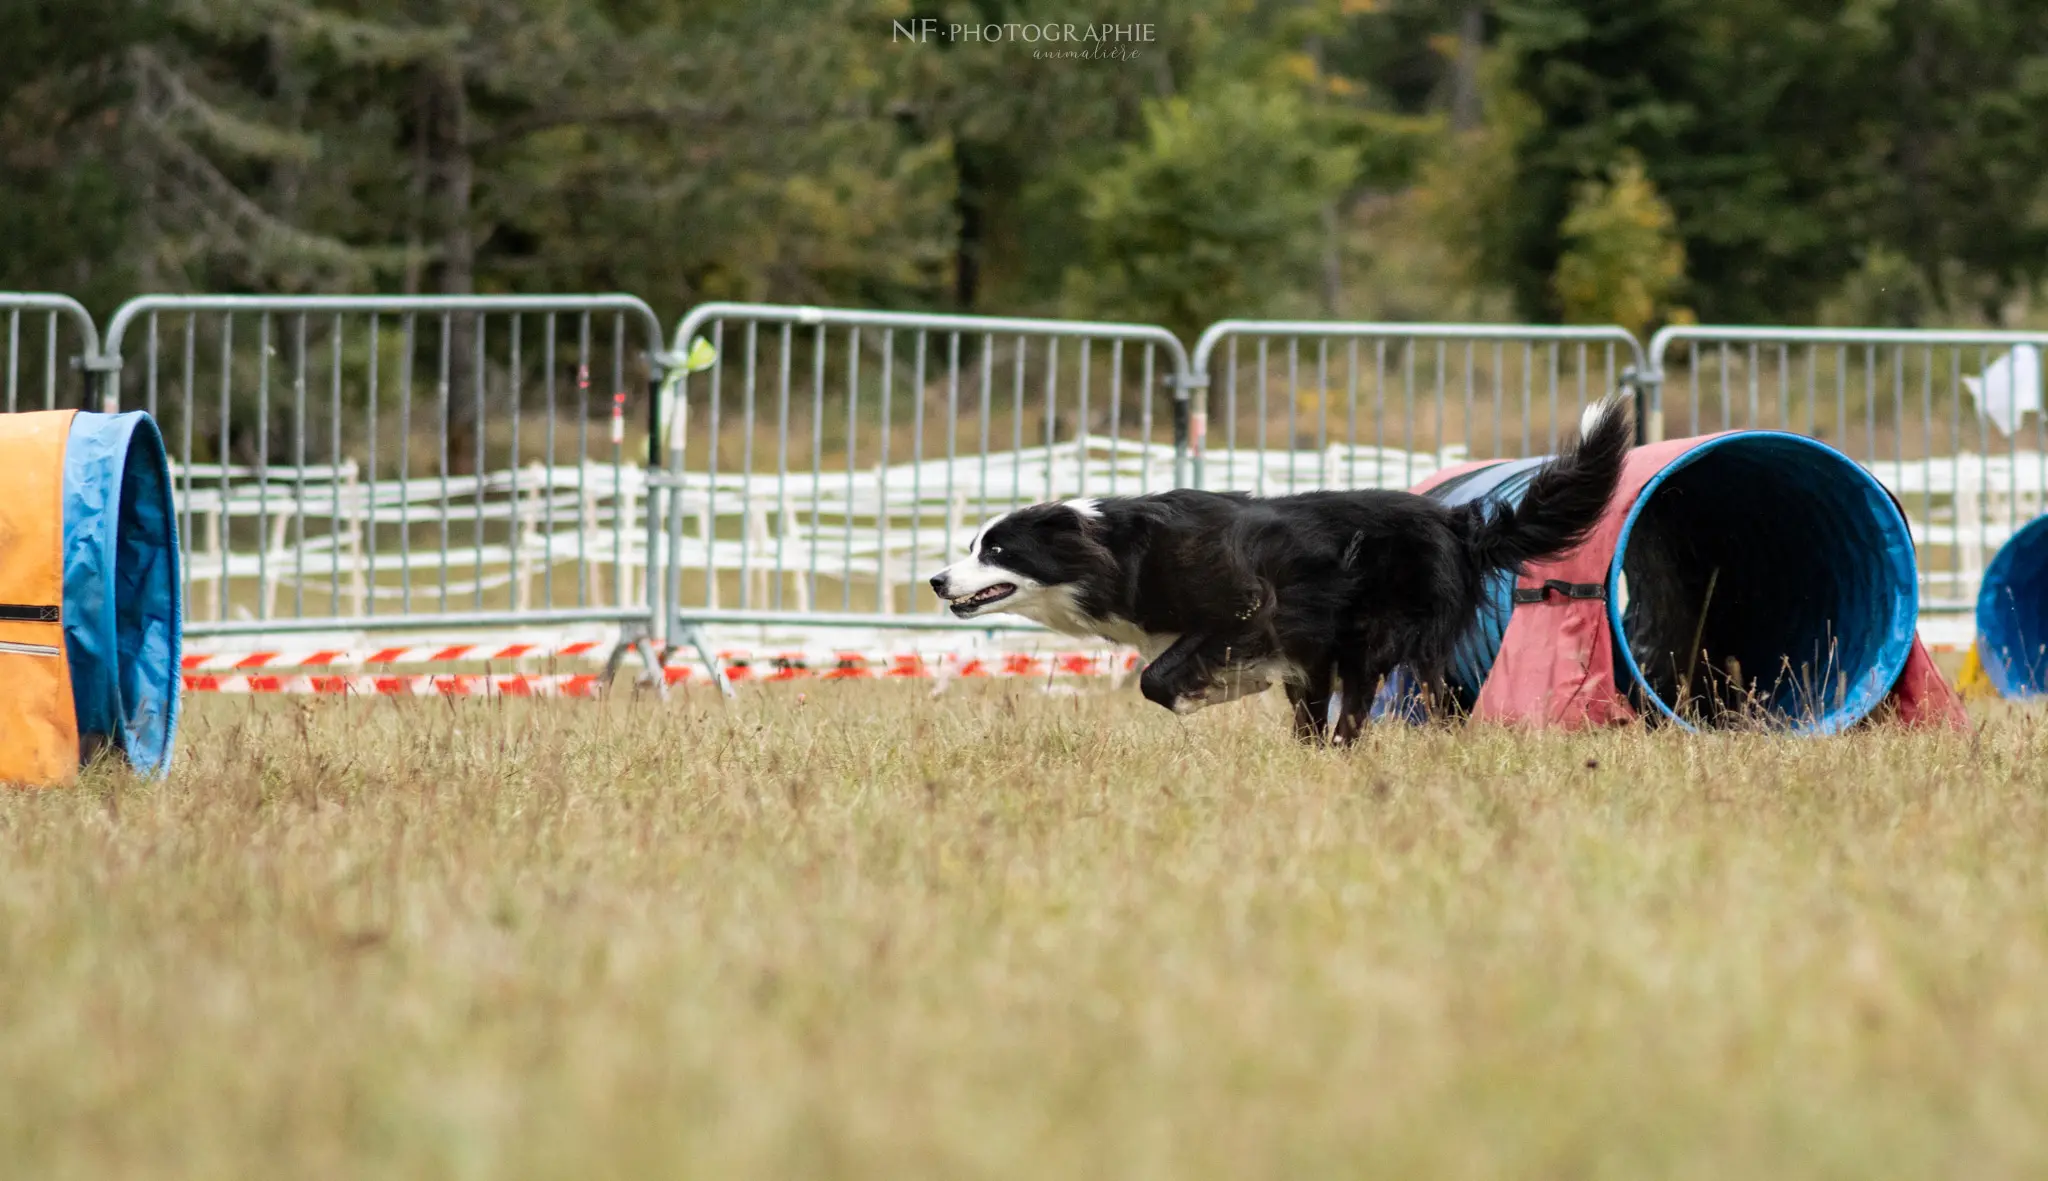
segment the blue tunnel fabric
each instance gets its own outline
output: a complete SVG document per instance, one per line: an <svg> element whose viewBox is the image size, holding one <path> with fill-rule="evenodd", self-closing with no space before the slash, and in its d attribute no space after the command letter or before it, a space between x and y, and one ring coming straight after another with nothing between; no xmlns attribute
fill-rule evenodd
<svg viewBox="0 0 2048 1181"><path fill-rule="evenodd" d="M1616 642L1617 678L1667 718L1687 726L1675 705L1681 683L1697 688L1712 677L1680 677L1675 653L1690 646L1695 632L1716 663L1739 661L1742 683L1724 689L1797 732L1830 735L1856 724L1882 703L1900 677L1915 640L1918 613L1916 564L1908 522L1885 488L1861 466L1819 440L1783 432L1749 431L1711 437L1674 459L1647 482L1623 521L1608 575L1608 611Z"/></svg>
<svg viewBox="0 0 2048 1181"><path fill-rule="evenodd" d="M1976 607L1977 649L1985 672L1999 695L2009 698L2032 697L2048 691L2048 516L2025 525L1999 550L1986 569Z"/></svg>
<svg viewBox="0 0 2048 1181"><path fill-rule="evenodd" d="M1455 645L1446 679L1460 708L1469 711L1476 705L1479 692L1497 655L1511 614L1514 577L1505 571L1490 576L1480 611ZM1490 498L1517 504L1544 457L1494 463L1459 475L1429 489L1424 495L1452 507ZM1399 669L1378 692L1371 712L1375 718L1397 712L1413 722L1423 719L1419 702L1415 697L1412 677Z"/></svg>
<svg viewBox="0 0 2048 1181"><path fill-rule="evenodd" d="M1756 431L1710 437L1675 458L1644 485L1622 522L1607 580L1609 618L1615 640L1615 681L1637 704L1690 728L1673 703L1708 678L1679 678L1674 654L1690 647L1695 630L1717 662L1733 656L1756 691L1744 700L1794 731L1826 735L1853 725L1883 701L1903 670L1917 627L1917 575L1910 533L1903 514L1880 483L1840 452L1806 436ZM1471 710L1496 659L1512 612L1513 580L1504 574L1490 580L1481 610L1455 646L1446 680L1461 709ZM1425 494L1451 506L1491 497L1518 505L1543 458L1498 463L1460 475ZM1405 677L1400 676L1376 698L1374 716L1420 717ZM2048 586L2048 529L2041 534L2040 586ZM2037 596L2044 621L2048 624L2048 596Z"/></svg>
<svg viewBox="0 0 2048 1181"><path fill-rule="evenodd" d="M74 418L66 449L63 495L64 626L82 751L113 745L142 775L159 776L168 769L178 716L182 625L178 544L166 452L154 420L142 413L110 415L79 413Z"/></svg>

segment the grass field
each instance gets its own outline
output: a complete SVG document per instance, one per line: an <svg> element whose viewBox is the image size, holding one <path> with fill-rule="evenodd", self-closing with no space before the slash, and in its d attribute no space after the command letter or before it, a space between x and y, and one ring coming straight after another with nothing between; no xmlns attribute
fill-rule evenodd
<svg viewBox="0 0 2048 1181"><path fill-rule="evenodd" d="M1130 695L1073 698L1012 684L929 699L920 686L818 685L670 704L194 701L175 778L155 788L96 771L80 790L0 799L0 1173L33 1178L220 1177L2014 1177L2048 1167L2048 733L2026 715L1990 718L1974 737L1874 733L1824 742L1617 732L1580 737L1386 729L1348 755L1296 749L1270 700L1178 720Z"/></svg>

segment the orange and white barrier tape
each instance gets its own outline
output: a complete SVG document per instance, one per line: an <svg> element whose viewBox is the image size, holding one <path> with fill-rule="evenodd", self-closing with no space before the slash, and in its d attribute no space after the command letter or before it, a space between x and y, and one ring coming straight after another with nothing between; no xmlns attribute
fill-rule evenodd
<svg viewBox="0 0 2048 1181"><path fill-rule="evenodd" d="M603 680L596 674L490 674L394 675L288 672L291 668L329 668L400 661L365 659L376 653L320 652L318 661L294 661L289 653L195 654L185 659L184 687L190 692L349 694L384 696L596 696ZM804 651L720 651L715 658L732 684L810 679L851 680L1124 676L1136 670L1140 660L1135 652L1104 650L1042 654L1011 652L925 654L827 650ZM664 676L669 685L710 681L701 663L666 666ZM446 659L476 661L492 657L463 655ZM245 663L258 656L272 658L261 663ZM554 655L573 655L558 648Z"/></svg>
<svg viewBox="0 0 2048 1181"><path fill-rule="evenodd" d="M227 653L188 652L181 659L181 670L187 673L293 669L332 669L386 665L472 663L505 663L524 660L605 659L613 645L598 639L557 644L488 642L439 645L411 645L359 650L335 649L276 650Z"/></svg>

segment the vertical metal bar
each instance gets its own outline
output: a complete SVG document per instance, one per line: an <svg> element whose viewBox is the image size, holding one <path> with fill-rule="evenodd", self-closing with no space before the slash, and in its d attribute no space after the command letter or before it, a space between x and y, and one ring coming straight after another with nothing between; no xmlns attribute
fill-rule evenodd
<svg viewBox="0 0 2048 1181"><path fill-rule="evenodd" d="M1925 349L1925 363L1923 375L1923 444L1922 449L1923 479L1923 520L1931 528L1933 520L1932 507L1932 465L1935 452L1933 444L1934 354L1931 346Z"/></svg>
<svg viewBox="0 0 2048 1181"><path fill-rule="evenodd" d="M1078 488L1076 493L1085 498L1089 493L1088 475L1089 465L1088 433L1091 427L1089 391L1092 339L1083 338L1080 346L1077 426L1075 432ZM1114 452L1112 444L1112 465L1114 461Z"/></svg>
<svg viewBox="0 0 2048 1181"><path fill-rule="evenodd" d="M861 330L856 324L848 332L846 476L847 499L843 516L842 591L842 610L851 611L853 517L855 513L857 456L856 449L858 419L859 365Z"/></svg>
<svg viewBox="0 0 2048 1181"><path fill-rule="evenodd" d="M1557 448L1559 431L1557 398L1559 386L1559 344L1552 340L1546 348L1549 413L1549 437L1548 452L1555 452Z"/></svg>
<svg viewBox="0 0 2048 1181"><path fill-rule="evenodd" d="M220 556L223 563L218 581L218 604L217 619L226 620L230 612L230 585L228 557L232 550L230 503L230 468L232 461L231 432L232 419L231 398L234 317L231 312L222 316L219 412L219 439L217 455L219 463L219 506L218 525L221 535Z"/></svg>
<svg viewBox="0 0 2048 1181"><path fill-rule="evenodd" d="M1904 345L1895 345L1893 352L1894 434L1895 456L1895 470L1903 474L1904 460L1904 435L1906 427L1906 418L1904 402L1905 350Z"/></svg>
<svg viewBox="0 0 2048 1181"><path fill-rule="evenodd" d="M1728 430L1731 426L1729 390L1728 385L1728 365L1729 347L1727 342L1723 341L1718 344L1718 356L1719 364L1718 375L1722 430Z"/></svg>
<svg viewBox="0 0 2048 1181"><path fill-rule="evenodd" d="M445 311L440 317L440 331L436 388L437 408L437 456L439 487L437 518L440 541L439 572L440 611L449 610L452 517L450 483L451 477L450 429L453 406L452 375L453 318Z"/></svg>
<svg viewBox="0 0 2048 1181"><path fill-rule="evenodd" d="M1583 417L1588 395L1588 346L1583 340L1577 343L1577 407L1573 420L1574 424ZM1554 424L1554 429L1560 442L1564 433L1563 424Z"/></svg>
<svg viewBox="0 0 2048 1181"><path fill-rule="evenodd" d="M629 522L626 515L626 499L624 486L625 450L624 446L626 397L625 378L626 328L624 315L615 311L613 317L611 406L612 405L613 543L612 567L614 592L613 606L624 608L628 597L624 544L629 526L637 530L637 522ZM653 513L653 502L650 495L645 506L646 511Z"/></svg>
<svg viewBox="0 0 2048 1181"><path fill-rule="evenodd" d="M342 427L342 355L344 340L342 315L338 312L332 317L331 332L330 430L330 522L329 526L330 576L329 615L342 616L340 588L340 569L342 525L341 503Z"/></svg>
<svg viewBox="0 0 2048 1181"><path fill-rule="evenodd" d="M194 442L195 420L197 416L195 314L188 312L185 318L183 358L183 381L181 389L182 481L182 494L179 507L181 522L181 555L185 559L182 565L184 575L181 593L183 602L191 601L192 567L190 556L194 551L192 520Z"/></svg>
<svg viewBox="0 0 2048 1181"><path fill-rule="evenodd" d="M924 505L922 497L922 481L926 377L927 329L921 328L916 331L912 382L913 386L912 491L909 523L911 532L909 549L911 566L906 609L915 612L922 582L920 534Z"/></svg>
<svg viewBox="0 0 2048 1181"><path fill-rule="evenodd" d="M1328 404L1328 337L1318 337L1316 409L1317 418L1318 462L1318 485L1327 489L1329 483Z"/></svg>
<svg viewBox="0 0 2048 1181"><path fill-rule="evenodd" d="M1415 482L1413 468L1415 441L1415 342L1410 340L1403 343L1403 374L1405 423L1404 432L1404 488L1413 486Z"/></svg>
<svg viewBox="0 0 2048 1181"><path fill-rule="evenodd" d="M400 522L401 613L410 613L412 603L410 509L410 498L408 489L412 434L411 429L415 356L417 344L416 317L408 311L402 318L401 385L401 425L397 436Z"/></svg>
<svg viewBox="0 0 2048 1181"><path fill-rule="evenodd" d="M1013 360L1013 419L1012 486L1010 504L1013 509L1021 503L1021 476L1023 445L1024 399L1026 364L1026 338L1020 334L1015 338Z"/></svg>
<svg viewBox="0 0 2048 1181"><path fill-rule="evenodd" d="M1236 480L1237 450L1237 383L1239 363L1238 358L1238 335L1232 334L1228 339L1226 377L1226 448L1230 457L1229 462L1230 482L1234 484Z"/></svg>
<svg viewBox="0 0 2048 1181"><path fill-rule="evenodd" d="M774 598L776 609L781 610L788 576L786 557L786 540L793 527L788 497L790 407L793 376L793 325L785 321L781 328L780 339L777 476L777 520Z"/></svg>
<svg viewBox="0 0 2048 1181"><path fill-rule="evenodd" d="M1835 403L1837 423L1835 438L1845 451L1849 448L1849 436L1846 404L1847 374L1850 364L1847 345L1838 345L1836 351L1836 398Z"/></svg>
<svg viewBox="0 0 2048 1181"><path fill-rule="evenodd" d="M1961 540L1960 497L1962 437L1961 406L1962 402L1961 361L1963 346L1958 345L1948 350L1950 359L1950 383L1948 389L1951 406L1950 441L1948 452L1952 457L1951 466L1950 493L1953 534L1949 551L1951 583L1958 597L1964 593L1960 566Z"/></svg>
<svg viewBox="0 0 2048 1181"><path fill-rule="evenodd" d="M54 311L46 314L45 368L45 387L44 410L57 409L57 383L59 340L59 328L58 315Z"/></svg>
<svg viewBox="0 0 2048 1181"><path fill-rule="evenodd" d="M1356 464L1360 443L1358 430L1359 354L1358 337L1352 336L1347 343L1347 395L1348 417L1346 486L1355 489L1359 487L1356 469Z"/></svg>
<svg viewBox="0 0 2048 1181"><path fill-rule="evenodd" d="M981 517L987 515L990 436L990 420L992 413L992 394L994 337L984 332L982 339L980 405L979 476L979 500L977 512Z"/></svg>
<svg viewBox="0 0 2048 1181"><path fill-rule="evenodd" d="M946 437L946 480L945 501L947 508L947 520L951 521L951 508L957 497L956 459L958 432L958 409L960 389L960 346L961 334L956 330L948 336L948 360ZM950 558L953 553L954 538L949 534L943 542L944 556ZM942 613L945 609L944 603L938 603L935 608Z"/></svg>
<svg viewBox="0 0 2048 1181"><path fill-rule="evenodd" d="M257 481L258 485L258 619L269 618L268 570L269 542L268 517L268 408L271 347L270 313L265 312L260 315L259 343L258 439Z"/></svg>
<svg viewBox="0 0 2048 1181"><path fill-rule="evenodd" d="M588 586L590 578L589 530L583 527L581 511L590 499L589 393L592 346L591 315L587 310L577 314L578 362L576 372L577 473L576 484L579 508L577 535L576 591L578 607L588 606ZM714 485L717 453L716 408L715 403L712 411L711 466ZM716 389L720 367L713 366L712 385Z"/></svg>
<svg viewBox="0 0 2048 1181"><path fill-rule="evenodd" d="M9 309L9 319L7 363L7 413L17 412L20 369L21 309Z"/></svg>
<svg viewBox="0 0 2048 1181"><path fill-rule="evenodd" d="M1266 467L1269 448L1268 427L1270 417L1267 402L1270 379L1269 372L1269 341L1262 335L1257 342L1258 376L1256 389L1257 439L1258 447L1254 492L1259 495L1267 495L1266 476Z"/></svg>
<svg viewBox="0 0 2048 1181"><path fill-rule="evenodd" d="M890 441L892 422L894 329L885 329L883 333L879 451L876 465L877 527L878 531L876 581L877 610L893 615L895 593L891 580L884 577L889 559L888 537L891 511L888 484Z"/></svg>
<svg viewBox="0 0 2048 1181"><path fill-rule="evenodd" d="M145 406L152 419L158 418L158 383L159 321L158 314L152 310L147 319L147 341Z"/></svg>
<svg viewBox="0 0 2048 1181"><path fill-rule="evenodd" d="M1535 364L1535 347L1533 341L1525 341L1523 359L1522 439L1521 456L1528 457L1532 451L1533 387Z"/></svg>
<svg viewBox="0 0 2048 1181"><path fill-rule="evenodd" d="M1753 428L1759 424L1760 414L1759 386L1761 365L1759 344L1752 340L1747 349L1746 380L1748 398L1747 415L1743 426Z"/></svg>
<svg viewBox="0 0 2048 1181"><path fill-rule="evenodd" d="M1806 368L1804 390L1806 409L1806 424L1804 433L1810 437L1817 437L1816 403L1818 398L1817 387L1817 350L1810 345L1803 349Z"/></svg>
<svg viewBox="0 0 2048 1181"><path fill-rule="evenodd" d="M1111 441L1111 460L1108 473L1108 494L1115 497L1118 493L1118 476L1122 451L1121 444L1121 397L1124 341L1118 337L1111 343L1109 433ZM1149 470L1150 438L1141 440L1140 457L1140 487L1145 485L1145 471Z"/></svg>
<svg viewBox="0 0 2048 1181"><path fill-rule="evenodd" d="M1298 465L1299 433L1297 410L1299 398L1299 338L1290 336L1287 341L1287 385L1285 393L1287 420L1287 434L1285 442L1287 457L1287 486L1289 494L1296 491Z"/></svg>
<svg viewBox="0 0 2048 1181"><path fill-rule="evenodd" d="M1781 343L1778 349L1778 366L1779 408L1780 412L1779 429L1787 431L1793 430L1792 421L1790 383L1789 346Z"/></svg>
<svg viewBox="0 0 2048 1181"><path fill-rule="evenodd" d="M1054 468L1057 437L1056 430L1057 403L1056 396L1056 385L1058 337L1048 337L1046 341L1046 361L1044 427L1046 443L1045 475L1046 501L1056 500L1056 480Z"/></svg>
<svg viewBox="0 0 2048 1181"><path fill-rule="evenodd" d="M358 495L364 498L364 533L363 556L366 566L365 615L375 615L377 602L377 571L376 566L378 514L380 499L377 494L378 464L379 355L381 351L379 314L373 311L369 316L368 337L369 358L367 380L366 435L367 473Z"/></svg>
<svg viewBox="0 0 2048 1181"><path fill-rule="evenodd" d="M1149 446L1153 436L1155 388L1155 345L1148 340L1143 346L1141 375L1143 384L1143 395L1140 403L1141 431ZM1146 469L1146 487L1140 490L1149 491L1149 480L1150 466L1148 462Z"/></svg>
<svg viewBox="0 0 2048 1181"><path fill-rule="evenodd" d="M808 579L809 600L814 610L818 602L819 539L822 532L822 470L823 430L827 343L826 328L821 322L814 331L812 430L812 505Z"/></svg>
<svg viewBox="0 0 2048 1181"><path fill-rule="evenodd" d="M748 490L743 499L740 539L740 577L739 604L743 609L751 607L752 559L751 543L753 518L756 511L752 495L754 438L756 426L756 410L758 321L750 320L746 323L744 339L743 398L743 427L741 472Z"/></svg>
<svg viewBox="0 0 2048 1181"><path fill-rule="evenodd" d="M1876 345L1866 345L1865 353L1866 387L1865 391L1866 443L1865 455L1868 461L1875 461L1878 453L1876 438L1876 424L1875 407L1877 399L1877 358Z"/></svg>
<svg viewBox="0 0 2048 1181"><path fill-rule="evenodd" d="M1386 474L1385 427L1387 394L1386 389L1387 362L1386 355L1386 337L1375 337L1375 376L1374 393L1375 441L1374 486L1383 488Z"/></svg>
<svg viewBox="0 0 2048 1181"><path fill-rule="evenodd" d="M546 608L553 609L555 596L555 568L553 554L555 535L555 502L557 493L558 423L559 418L557 357L559 326L557 312L549 311L543 317L543 371L546 406L544 495L541 504L543 515L543 600ZM687 391L685 386L678 393L679 403L686 401ZM677 490L677 504L681 504L681 492ZM685 413L685 408L679 404L677 413ZM674 553L672 528L671 552Z"/></svg>
<svg viewBox="0 0 2048 1181"><path fill-rule="evenodd" d="M1464 344L1465 359L1464 372L1464 411L1459 436L1466 446L1465 456L1468 461L1474 458L1473 436L1475 367L1474 352L1474 342L1467 340Z"/></svg>
<svg viewBox="0 0 2048 1181"><path fill-rule="evenodd" d="M484 551L486 532L484 515L487 467L485 441L489 426L486 407L487 357L487 333L490 319L487 313L475 314L472 342L472 421L473 445L472 468L474 512L473 539L473 604L480 611L484 605Z"/></svg>
<svg viewBox="0 0 2048 1181"><path fill-rule="evenodd" d="M1448 367L1447 342L1439 337L1436 343L1434 374L1434 418L1437 425L1435 455L1437 462L1441 460L1446 399L1446 375Z"/></svg>
<svg viewBox="0 0 2048 1181"><path fill-rule="evenodd" d="M1967 524L1978 541L1978 551L1981 555L1988 541L1989 501L1989 425L1981 412L1977 415L1979 439L1978 458L1978 489L1975 518ZM1982 376L1990 365L1988 347L1979 345L1977 371ZM1957 528L1959 541L1964 525L1958 515ZM1977 572L1980 581L1984 570L1981 566Z"/></svg>
<svg viewBox="0 0 2048 1181"><path fill-rule="evenodd" d="M1505 393L1505 352L1503 343L1496 341L1494 348L1494 363L1492 385L1494 408L1494 443L1491 456L1500 458L1504 453L1504 419L1507 408L1504 401Z"/></svg>
<svg viewBox="0 0 2048 1181"><path fill-rule="evenodd" d="M718 500L718 480L723 428L722 417L722 378L725 358L723 334L725 322L722 318L713 322L711 329L713 363L709 372L706 454L704 562L704 602L712 607L718 603L720 581L716 558L716 548L719 529ZM579 584L588 577L579 570Z"/></svg>
<svg viewBox="0 0 2048 1181"><path fill-rule="evenodd" d="M293 441L295 478L293 522L295 538L294 567L294 618L304 618L306 485L308 476L306 464L307 366L307 316L302 312L295 317L293 386L294 392Z"/></svg>
<svg viewBox="0 0 2048 1181"><path fill-rule="evenodd" d="M522 439L523 366L523 312L514 311L508 314L510 324L508 386L508 408L510 419L509 482L506 524L508 575L508 603L513 609L533 610L533 605L525 599L521 554L524 543L522 505L524 485ZM651 584L655 578L655 552L654 537L650 528L646 558L646 574ZM651 526L654 511L654 490L650 487L647 492ZM651 450L648 472L652 476L655 466Z"/></svg>

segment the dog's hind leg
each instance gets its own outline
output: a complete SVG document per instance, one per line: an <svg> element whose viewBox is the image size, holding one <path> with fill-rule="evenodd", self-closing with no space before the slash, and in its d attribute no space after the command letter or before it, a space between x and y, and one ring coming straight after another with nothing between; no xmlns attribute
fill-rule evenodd
<svg viewBox="0 0 2048 1181"><path fill-rule="evenodd" d="M1332 744L1343 746L1353 745L1370 718L1373 699L1381 684L1391 676L1395 666L1390 659L1354 654L1340 659L1338 664L1339 696L1339 713L1331 734Z"/></svg>
<svg viewBox="0 0 2048 1181"><path fill-rule="evenodd" d="M1305 684L1289 683L1286 687L1287 696L1293 708L1292 731L1296 740L1309 745L1321 745L1327 740L1328 718L1334 675L1334 665L1327 660L1308 669Z"/></svg>

